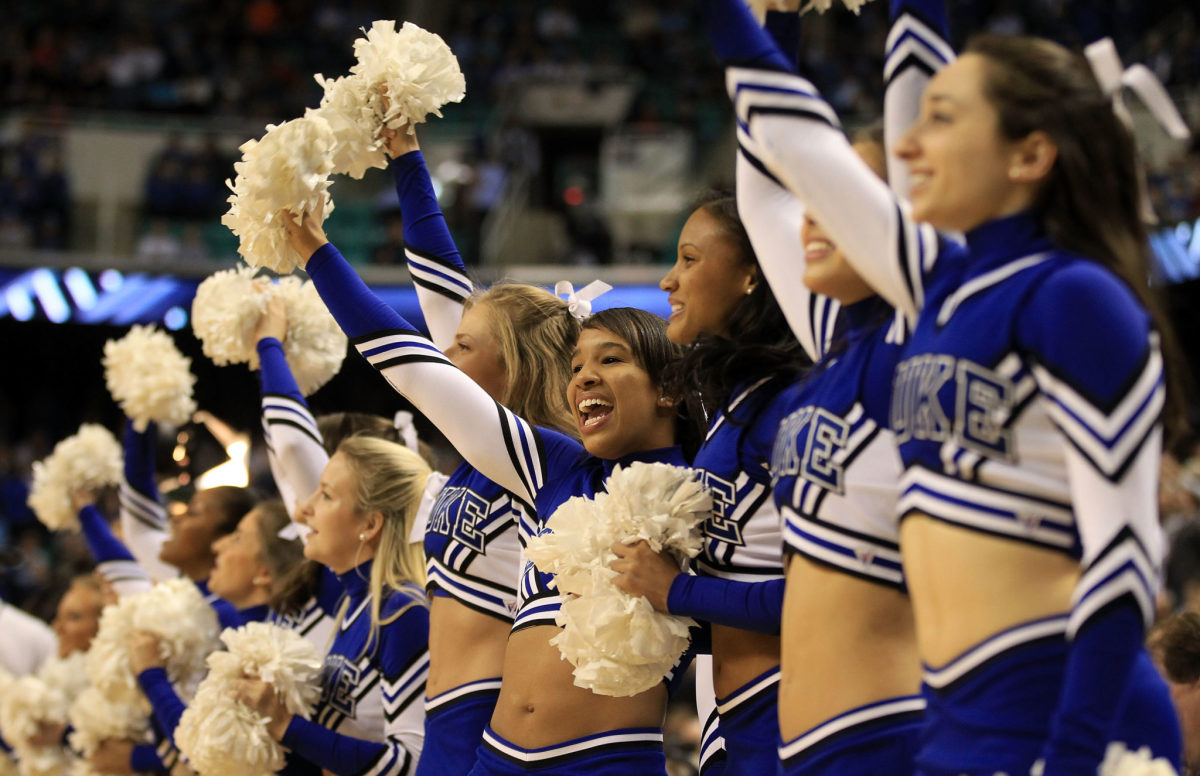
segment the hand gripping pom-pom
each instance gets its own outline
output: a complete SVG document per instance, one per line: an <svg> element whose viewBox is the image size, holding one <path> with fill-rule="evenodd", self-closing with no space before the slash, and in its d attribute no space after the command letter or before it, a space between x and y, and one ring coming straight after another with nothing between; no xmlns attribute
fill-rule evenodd
<svg viewBox="0 0 1200 776"><path fill-rule="evenodd" d="M293 217L297 222L306 213L321 212L326 219L334 208L329 193L329 176L333 171L334 131L325 119L311 112L307 116L277 125L268 125L266 133L261 140L251 140L241 145L242 160L235 163L236 178L230 187L234 193L227 199L231 206L221 221L240 238L238 252L251 267L266 267L282 274L290 273L305 260L291 248L281 217ZM280 214L285 208L291 216Z"/></svg>
<svg viewBox="0 0 1200 776"><path fill-rule="evenodd" d="M319 682L323 657L310 642L292 631L265 623L251 623L236 629L226 629L221 636L229 651L212 653L208 659L209 673L201 683L192 702L181 718L174 740L200 776L256 776L277 771L284 766L284 750L267 732L267 720L233 699L234 684L243 677L259 678L272 685L290 713L308 718L319 695Z"/></svg>
<svg viewBox="0 0 1200 776"><path fill-rule="evenodd" d="M70 759L67 750L61 746L32 747L27 740L37 733L39 723L64 726L68 723L68 711L71 701L87 687L84 654L76 653L63 659L53 658L47 661L35 676L26 676L13 680L0 698L0 732L16 753L20 772L25 776L48 776L60 774L69 767Z"/></svg>
<svg viewBox="0 0 1200 776"><path fill-rule="evenodd" d="M177 579L158 584L144 593L123 598L103 610L98 632L87 655L87 669L93 683L110 702L146 708L140 688L132 671L127 643L129 632L143 629L160 637L168 676L174 684L186 686L204 672L205 657L217 647L218 624L215 613L191 580Z"/></svg>
<svg viewBox="0 0 1200 776"><path fill-rule="evenodd" d="M105 739L140 740L149 728L148 716L142 709L129 705L110 703L96 687L87 687L71 704L68 715L73 730L70 735L70 743L75 750L86 756L93 754Z"/></svg>
<svg viewBox="0 0 1200 776"><path fill-rule="evenodd" d="M711 499L690 470L659 463L635 463L626 468L617 467L606 483L607 491L590 500L578 497L568 500L548 519L547 530L530 541L525 553L544 572L553 573L563 601L556 621L564 630L550 641L574 667L575 684L602 695L631 696L656 686L686 648L692 620L655 611L644 597L632 597L612 584L616 574L608 566L615 557L610 548L613 543L645 540L655 551L668 550L678 558L694 557L700 549L699 527L710 514Z"/></svg>
<svg viewBox="0 0 1200 776"><path fill-rule="evenodd" d="M258 364L253 333L266 308L268 296L259 290L254 281L256 270L251 267L242 266L216 272L199 284L192 305L192 329L201 343L203 353L219 366L248 362L255 369Z"/></svg>
<svg viewBox="0 0 1200 776"><path fill-rule="evenodd" d="M315 392L337 374L341 367L347 351L347 338L320 298L315 287L311 282L291 277L281 279L278 289L283 298L288 324L284 345L285 354L301 393L306 396Z"/></svg>
<svg viewBox="0 0 1200 776"><path fill-rule="evenodd" d="M106 342L104 348L105 379L110 393L139 432L144 431L150 421L178 425L190 419L196 408L193 398L193 389L196 379L190 370L191 360L181 354L168 334L152 327L134 325L124 337Z"/></svg>
<svg viewBox="0 0 1200 776"><path fill-rule="evenodd" d="M28 504L42 523L52 530L79 530L78 516L72 504L72 492L79 490L93 492L105 486L119 483L122 475L122 450L120 444L108 430L98 424L83 424L76 434L59 442L47 458L33 464L33 480L28 499Z"/></svg>
<svg viewBox="0 0 1200 776"><path fill-rule="evenodd" d="M319 109L308 112L325 118L335 134L334 170L360 179L367 168L385 168L388 160L379 134L383 127L406 130L425 121L430 114L441 116L440 108L448 103L461 101L465 94L465 80L455 56L441 37L406 21L398 32L393 20L378 20L354 45L357 64L351 67L351 75L332 79L315 76L325 93Z"/></svg>

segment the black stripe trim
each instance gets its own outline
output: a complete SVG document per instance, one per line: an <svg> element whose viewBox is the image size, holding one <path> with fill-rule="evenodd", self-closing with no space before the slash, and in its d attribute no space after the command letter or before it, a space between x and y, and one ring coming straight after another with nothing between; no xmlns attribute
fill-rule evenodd
<svg viewBox="0 0 1200 776"><path fill-rule="evenodd" d="M324 442L317 436L305 425L289 419L267 419L268 425L275 426L281 425L296 428L317 445L324 448Z"/></svg>
<svg viewBox="0 0 1200 776"><path fill-rule="evenodd" d="M443 356L426 355L409 355L405 356L399 356L384 360L373 365L376 370L382 371L391 367L405 364L416 363L434 363L452 366L451 362Z"/></svg>
<svg viewBox="0 0 1200 776"><path fill-rule="evenodd" d="M429 291L440 295L450 300L461 304L468 298L467 296L456 292L443 286L415 276L413 276L412 281L414 285L419 286Z"/></svg>
<svg viewBox="0 0 1200 776"><path fill-rule="evenodd" d="M816 121L840 132L842 127L830 121L828 117L813 110L780 106L751 106L748 111L747 121L758 115L770 116L775 115L791 116Z"/></svg>
<svg viewBox="0 0 1200 776"><path fill-rule="evenodd" d="M422 333L414 329L392 328L388 328L375 331L369 334L356 337L349 338L350 343L355 346L386 337L393 336L410 336L417 337L424 340L426 339Z"/></svg>
<svg viewBox="0 0 1200 776"><path fill-rule="evenodd" d="M931 78L936 74L936 70L917 54L909 53L893 71L891 77L887 79L885 86L885 90L890 89L893 83L901 76L905 74L911 69L915 69L923 72Z"/></svg>

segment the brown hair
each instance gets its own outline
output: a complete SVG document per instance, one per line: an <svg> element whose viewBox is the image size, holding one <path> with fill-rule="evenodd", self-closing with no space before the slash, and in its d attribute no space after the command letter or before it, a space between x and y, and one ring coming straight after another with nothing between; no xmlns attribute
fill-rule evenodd
<svg viewBox="0 0 1200 776"><path fill-rule="evenodd" d="M658 316L638 308L620 307L600 311L588 317L582 324L582 329L601 329L616 335L628 344L638 365L646 371L652 383L665 392L669 389L667 382L672 368L683 356L685 348L670 341L666 334L667 322ZM677 401L678 412L675 425L676 443L682 446L689 460L698 448L703 438L703 428L701 423L694 422L686 402L679 396L673 396Z"/></svg>
<svg viewBox="0 0 1200 776"><path fill-rule="evenodd" d="M1154 638L1154 649L1161 658L1162 665L1169 679L1176 684L1189 684L1200 680L1200 614L1188 611L1168 619L1155 629Z"/></svg>
<svg viewBox="0 0 1200 776"><path fill-rule="evenodd" d="M499 347L499 356L506 380L506 394L500 402L518 416L535 425L551 428L573 437L578 435L574 419L566 400L566 388L570 378L570 358L580 330L580 324L568 311L567 303L544 289L526 284L501 283L471 296L466 303L467 309L478 306L486 312Z"/></svg>
<svg viewBox="0 0 1200 776"><path fill-rule="evenodd" d="M1058 149L1055 162L1035 201L1050 239L1062 248L1100 263L1122 279L1140 300L1160 335L1168 381L1167 409L1164 415L1169 427L1176 427L1182 418L1181 386L1177 384L1177 348L1169 325L1149 287L1150 248L1141 213L1142 182L1134 139L1125 124L1119 119L1084 58L1051 41L1027 37L980 35L968 42L967 51L985 58L985 96L998 115L999 133L1012 142L1039 131L1049 136Z"/></svg>
<svg viewBox="0 0 1200 776"><path fill-rule="evenodd" d="M260 546L260 559L267 567L272 581L269 593L269 606L275 612L286 615L298 613L302 607L316 592L320 574L320 566L304 558L302 542L298 539L287 540L279 536L280 531L292 523L284 503L276 498L259 503L255 508L258 514L257 529Z"/></svg>

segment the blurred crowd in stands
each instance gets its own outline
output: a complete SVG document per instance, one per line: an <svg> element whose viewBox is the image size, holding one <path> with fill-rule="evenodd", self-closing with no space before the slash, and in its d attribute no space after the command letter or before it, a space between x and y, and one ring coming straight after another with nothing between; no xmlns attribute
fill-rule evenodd
<svg viewBox="0 0 1200 776"><path fill-rule="evenodd" d="M410 7L424 25L443 35L458 57L469 84L464 104L447 108L447 120L470 124L477 136L464 160L474 182L448 213L468 243L478 238L479 220L499 201L508 168L538 163L538 154L497 147L494 120L511 98L513 86L528 78L598 80L634 76L640 86L624 123L634 128L680 126L694 130L703 145L712 129L728 126L722 82L703 38L693 0L623 0L590 4L577 0L460 0L442 3L361 1L345 4L271 0L149 3L138 0L50 0L15 5L0 29L0 114L18 111L31 118L0 139L0 246L58 250L70 246L70 173L54 128L80 115L98 112L170 117L198 116L211 123L285 121L320 101L312 73L343 74L353 62L352 40L376 18L393 18ZM982 30L1043 35L1077 46L1106 35L1113 37L1126 61L1147 63L1181 100L1200 100L1200 11L1190 4L1167 0L950 0L956 34ZM189 148L177 134L145 173L143 258L203 256L206 248L192 223L214 221L223 210L232 149L219 147L214 135ZM879 112L886 9L882 1L867 5L858 17L843 12L806 18L801 59L805 70L851 123L868 120ZM1165 223L1200 217L1200 150L1151 179L1153 197ZM381 213L372 258L385 263L396 259L396 224ZM475 257L478 245L464 245L464 256Z"/></svg>

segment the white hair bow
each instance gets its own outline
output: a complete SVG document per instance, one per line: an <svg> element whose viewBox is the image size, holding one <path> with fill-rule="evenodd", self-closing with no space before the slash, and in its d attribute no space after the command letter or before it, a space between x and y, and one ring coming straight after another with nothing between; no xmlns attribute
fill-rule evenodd
<svg viewBox="0 0 1200 776"><path fill-rule="evenodd" d="M1084 53L1099 84L1105 93L1112 96L1116 112L1128 125L1130 118L1121 95L1121 89L1128 88L1135 92L1156 120L1174 140L1187 140L1190 136L1189 129L1177 109L1163 85L1148 67L1139 63L1125 69L1111 38L1104 38L1087 46Z"/></svg>
<svg viewBox="0 0 1200 776"><path fill-rule="evenodd" d="M401 410L397 412L394 417L394 426L398 433L401 443L406 447L414 452L418 452L418 436L415 428L413 414L410 412Z"/></svg>
<svg viewBox="0 0 1200 776"><path fill-rule="evenodd" d="M594 280L576 292L570 282L564 280L556 283L554 289L555 296L564 297L568 304L568 312L578 320L582 321L591 314L591 304L596 298L613 289L611 285L599 280Z"/></svg>

